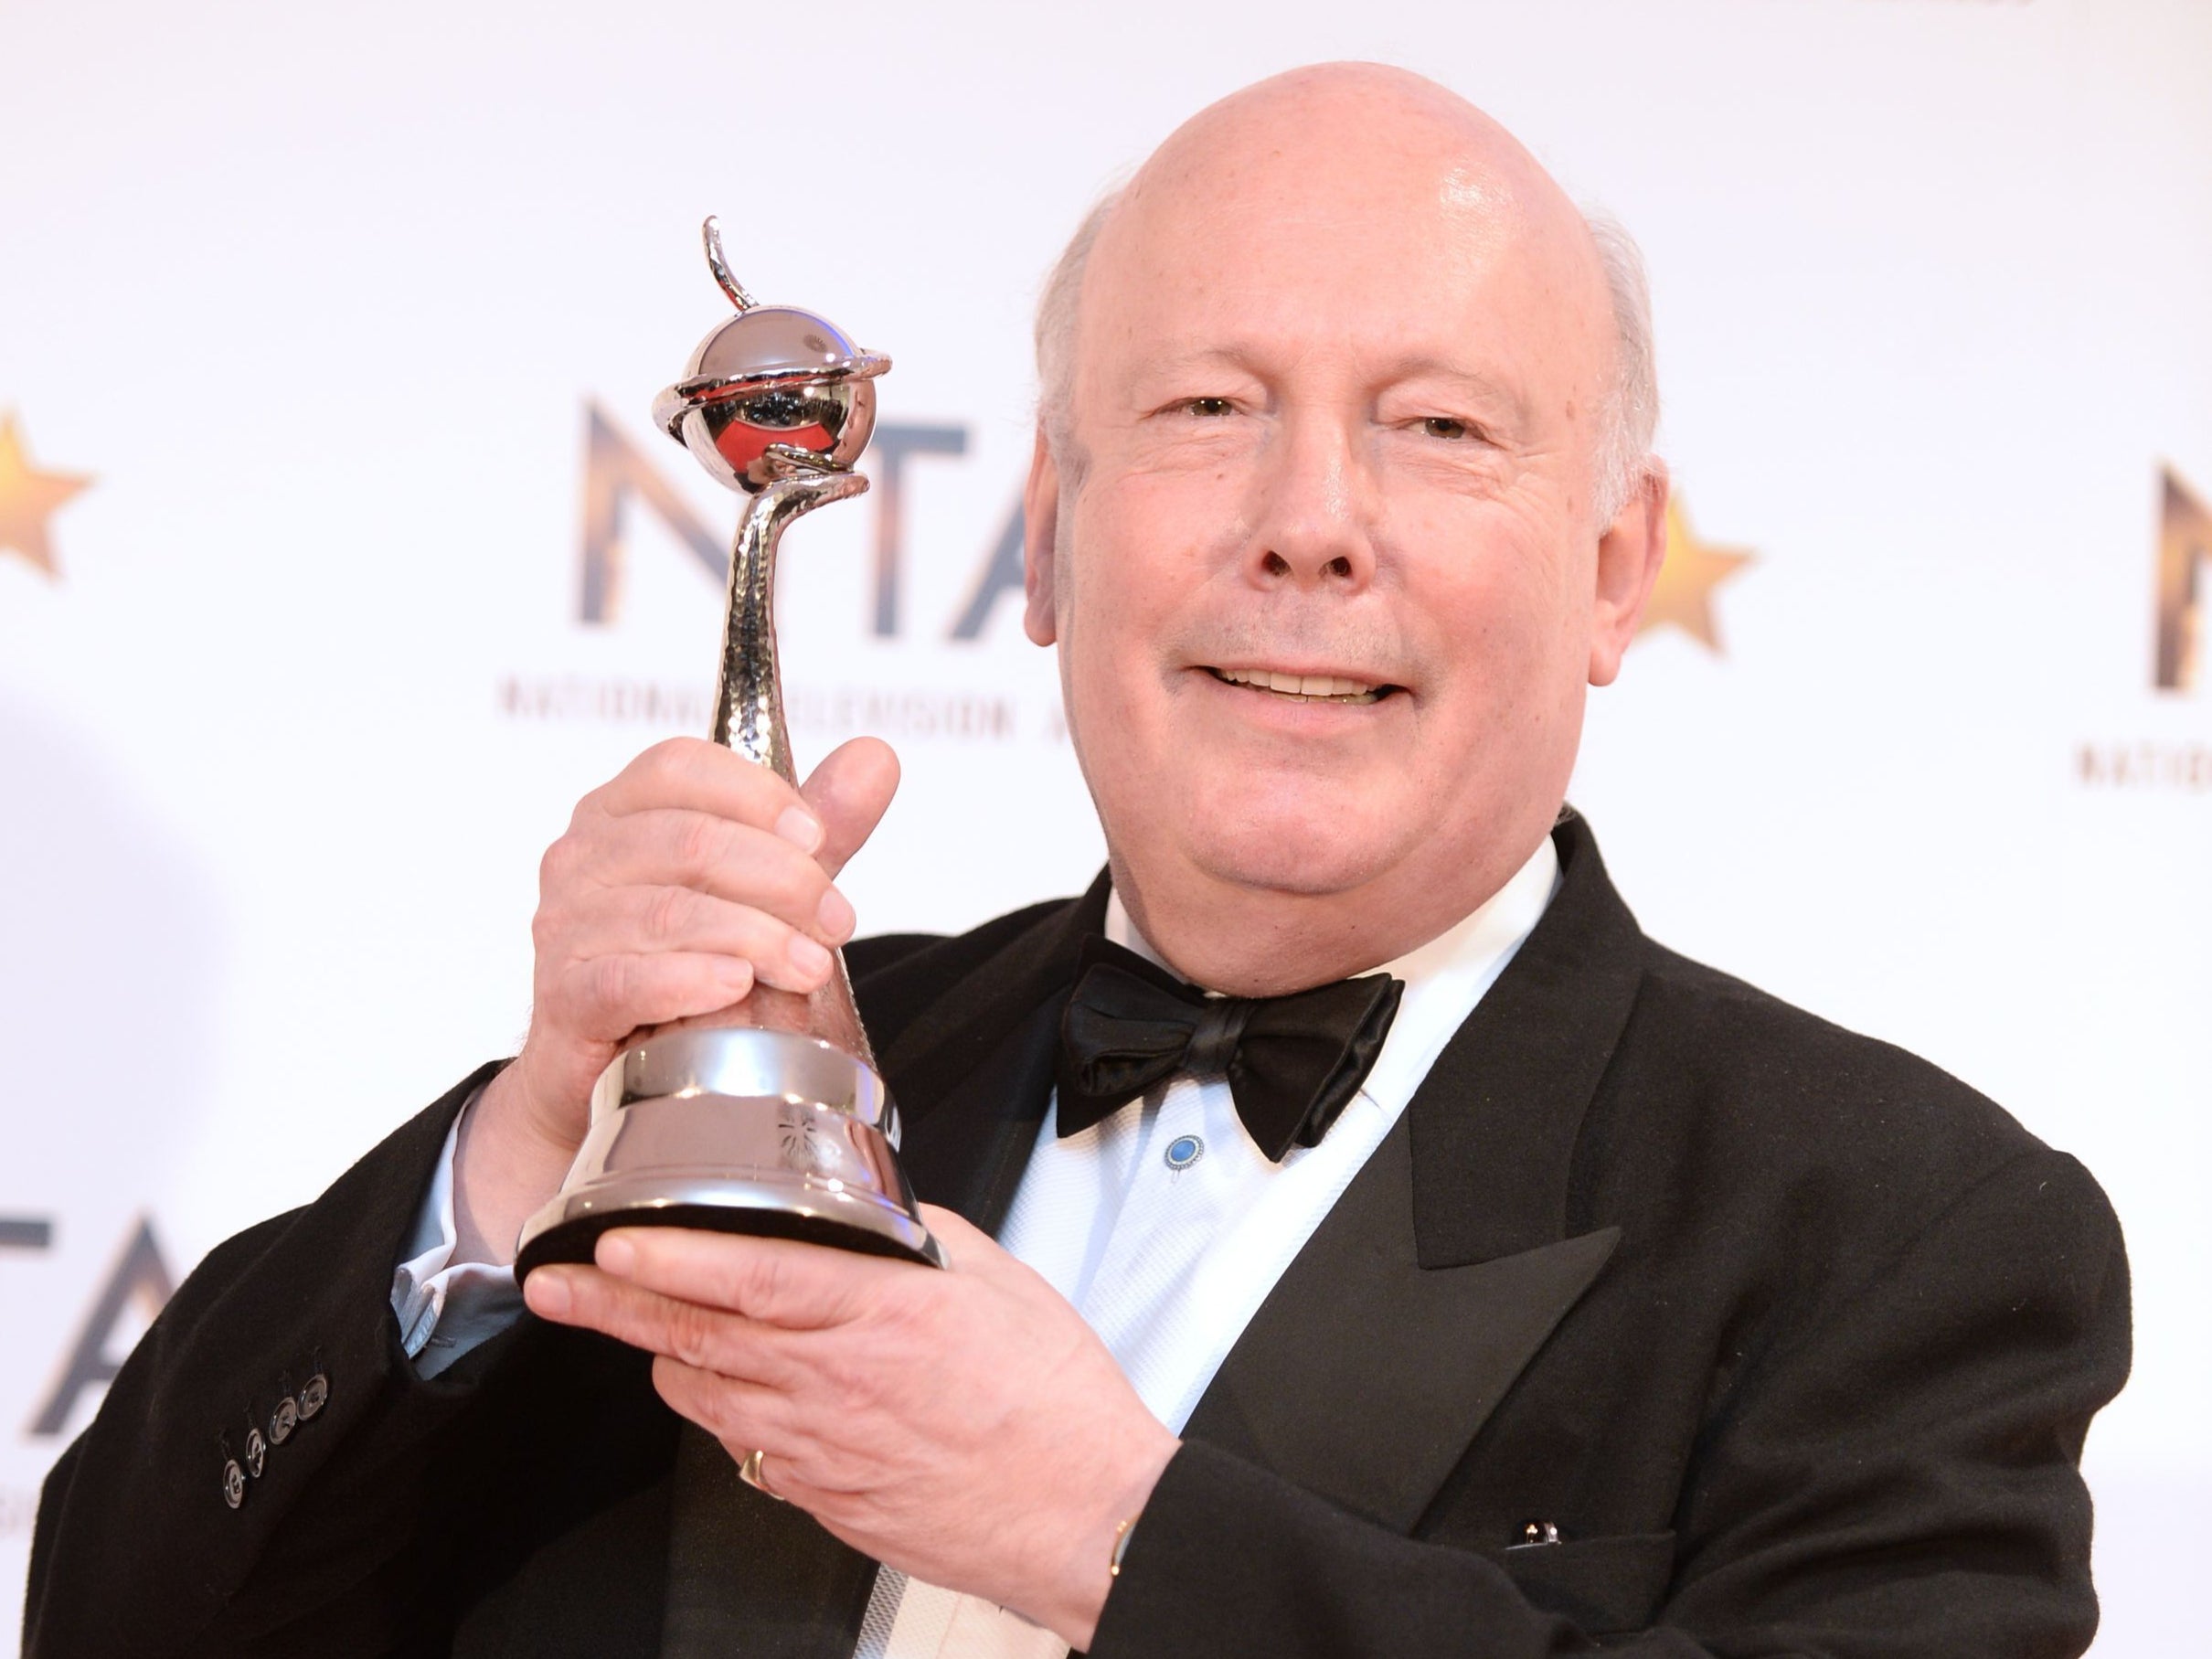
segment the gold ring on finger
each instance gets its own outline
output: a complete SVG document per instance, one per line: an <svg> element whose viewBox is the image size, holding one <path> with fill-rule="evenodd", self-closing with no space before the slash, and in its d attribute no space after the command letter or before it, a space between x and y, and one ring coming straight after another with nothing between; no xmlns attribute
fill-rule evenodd
<svg viewBox="0 0 2212 1659"><path fill-rule="evenodd" d="M755 1449L742 1460L738 1471L739 1478L748 1485L779 1502L784 1501L765 1484L762 1474L762 1469L765 1454L764 1450Z"/></svg>

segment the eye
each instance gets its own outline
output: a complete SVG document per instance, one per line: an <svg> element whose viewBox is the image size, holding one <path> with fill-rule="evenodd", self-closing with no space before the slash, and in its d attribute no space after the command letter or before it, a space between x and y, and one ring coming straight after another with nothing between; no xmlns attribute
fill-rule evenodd
<svg viewBox="0 0 2212 1659"><path fill-rule="evenodd" d="M1447 417L1428 417L1420 423L1425 435L1447 441L1454 441L1470 437L1471 430L1465 421Z"/></svg>
<svg viewBox="0 0 2212 1659"><path fill-rule="evenodd" d="M1226 416L1234 412L1234 406L1230 399L1221 397L1206 396L1188 399L1181 406L1186 413L1204 418L1213 418Z"/></svg>

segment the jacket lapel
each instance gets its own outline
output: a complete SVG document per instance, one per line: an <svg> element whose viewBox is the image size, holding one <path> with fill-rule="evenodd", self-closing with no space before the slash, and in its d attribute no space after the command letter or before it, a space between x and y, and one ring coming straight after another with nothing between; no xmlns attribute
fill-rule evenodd
<svg viewBox="0 0 2212 1659"><path fill-rule="evenodd" d="M1412 1160L1407 1122L1400 1119L1256 1314L1193 1413L1186 1433L1245 1457L1305 1489L1402 1533L1409 1533L1503 1396L1610 1258L1621 1234L1614 1227L1484 1262L1425 1269L1417 1260L1412 1217Z"/></svg>
<svg viewBox="0 0 2212 1659"><path fill-rule="evenodd" d="M680 1427L671 1497L671 1528L661 1659L849 1659L876 1577L877 1563L838 1541L803 1511L776 1502L740 1483L729 1453L698 1426L686 1420Z"/></svg>
<svg viewBox="0 0 2212 1659"><path fill-rule="evenodd" d="M1303 1487L1401 1532L1410 1532L1498 1403L1602 1269L1621 1239L1618 1228L1570 1236L1571 1162L1583 1114L1629 1017L1641 973L1643 938L1607 879L1588 830L1570 815L1555 831L1564 879L1540 923L1441 1056L1394 1128L1263 1303L1193 1413L1186 1432L1259 1462Z"/></svg>
<svg viewBox="0 0 2212 1659"><path fill-rule="evenodd" d="M1103 873L1084 896L1043 919L913 1020L885 1048L882 1067L907 1122L900 1160L920 1198L952 1208L984 1230L995 1233L1013 1200L1050 1098L1059 1019L1071 991L1076 960L1084 936L1102 929L1108 888Z"/></svg>
<svg viewBox="0 0 2212 1659"><path fill-rule="evenodd" d="M986 1231L995 1231L1010 1206L1050 1096L1058 1027L1081 938L1103 925L1106 888L1103 877L1085 897L1046 915L906 1025L882 1048L882 1069L905 1121L900 1161L919 1197L953 1209ZM739 1482L730 1456L713 1438L687 1421L680 1430L673 1493L662 1659L849 1659L874 1586L878 1564L836 1539L802 1511L777 1503Z"/></svg>
<svg viewBox="0 0 2212 1659"><path fill-rule="evenodd" d="M984 1231L995 1233L1011 1206L1050 1098L1060 1016L1069 992L1064 985L1035 1007L998 1040L982 1062L920 1117L909 1119L899 1157L920 1199L952 1209Z"/></svg>
<svg viewBox="0 0 2212 1659"><path fill-rule="evenodd" d="M1608 877L1585 823L1569 809L1553 833L1563 877L1551 903L1516 955L1446 1048L1408 1107L1413 1160L1413 1211L1419 1259L1424 1269L1473 1264L1566 1238L1575 1157L1582 1120L1632 1012L1649 946Z"/></svg>

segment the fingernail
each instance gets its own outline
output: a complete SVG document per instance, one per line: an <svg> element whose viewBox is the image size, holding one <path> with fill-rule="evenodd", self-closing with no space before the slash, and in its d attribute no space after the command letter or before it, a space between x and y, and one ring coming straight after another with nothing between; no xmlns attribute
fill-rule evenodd
<svg viewBox="0 0 2212 1659"><path fill-rule="evenodd" d="M802 974L808 977L819 977L828 973L832 959L829 951L814 940L803 935L795 935L791 941L788 953L792 965Z"/></svg>
<svg viewBox="0 0 2212 1659"><path fill-rule="evenodd" d="M595 1260L602 1270L619 1276L628 1276L634 1267L636 1260L636 1250L633 1241L618 1231L602 1236L595 1247Z"/></svg>
<svg viewBox="0 0 2212 1659"><path fill-rule="evenodd" d="M809 853L814 852L822 843L824 832L820 822L802 807L795 805L786 808L776 821L773 828L776 835Z"/></svg>
<svg viewBox="0 0 2212 1659"><path fill-rule="evenodd" d="M833 886L826 890L818 906L817 918L823 931L835 940L841 941L850 935L856 922L856 916L852 904Z"/></svg>
<svg viewBox="0 0 2212 1659"><path fill-rule="evenodd" d="M750 990L756 980L756 974L752 963L742 959L726 959L715 963L716 983L734 996L741 996Z"/></svg>
<svg viewBox="0 0 2212 1659"><path fill-rule="evenodd" d="M572 1292L566 1274L557 1269L546 1268L530 1274L523 1285L526 1303L541 1317L559 1319L570 1311L573 1300Z"/></svg>

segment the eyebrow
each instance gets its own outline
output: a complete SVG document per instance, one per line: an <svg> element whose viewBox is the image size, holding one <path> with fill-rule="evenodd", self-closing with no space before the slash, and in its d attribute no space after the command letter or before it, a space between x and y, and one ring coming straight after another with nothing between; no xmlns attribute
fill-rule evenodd
<svg viewBox="0 0 2212 1659"><path fill-rule="evenodd" d="M1427 353L1412 353L1386 363L1377 385L1387 388L1425 378L1445 382L1501 415L1517 428L1526 427L1529 401L1518 388L1499 378ZM1141 382L1213 368L1231 369L1265 378L1265 352L1233 342L1169 354L1140 366L1133 378Z"/></svg>
<svg viewBox="0 0 2212 1659"><path fill-rule="evenodd" d="M1399 359L1386 377L1385 384L1395 385L1420 378L1432 378L1446 382L1473 397L1478 401L1496 407L1516 429L1526 426L1529 409L1527 399L1518 388L1500 378L1431 356L1417 355Z"/></svg>

